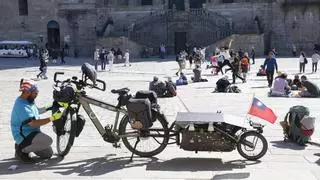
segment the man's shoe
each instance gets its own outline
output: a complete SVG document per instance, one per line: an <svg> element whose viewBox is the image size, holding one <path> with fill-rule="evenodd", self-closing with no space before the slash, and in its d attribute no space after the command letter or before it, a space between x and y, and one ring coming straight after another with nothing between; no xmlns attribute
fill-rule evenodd
<svg viewBox="0 0 320 180"><path fill-rule="evenodd" d="M15 157L15 158L22 162L23 163L29 164L34 163L36 162L31 158L30 158L28 153L24 153L17 149L16 148Z"/></svg>

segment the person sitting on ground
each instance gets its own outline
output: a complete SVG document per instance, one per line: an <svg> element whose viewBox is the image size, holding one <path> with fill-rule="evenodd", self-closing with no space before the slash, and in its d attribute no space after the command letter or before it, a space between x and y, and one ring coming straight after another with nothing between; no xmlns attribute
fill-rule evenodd
<svg viewBox="0 0 320 180"><path fill-rule="evenodd" d="M302 97L318 97L320 96L319 87L315 84L309 81L305 75L304 75L302 76L301 77L301 83L302 85L301 92L298 94Z"/></svg>
<svg viewBox="0 0 320 180"><path fill-rule="evenodd" d="M193 68L194 76L195 77L192 77L193 82L205 82L209 81L206 79L202 79L201 76L201 68L199 64L196 64L196 68L194 70Z"/></svg>
<svg viewBox="0 0 320 180"><path fill-rule="evenodd" d="M290 92L290 86L288 84L287 78L287 74L285 73L283 73L277 77L274 82L273 86L274 87L270 89L270 95L273 96L287 96Z"/></svg>
<svg viewBox="0 0 320 180"><path fill-rule="evenodd" d="M259 70L257 74L257 76L266 76L266 71L264 67L264 65L261 65Z"/></svg>
<svg viewBox="0 0 320 180"><path fill-rule="evenodd" d="M166 86L166 91L165 89L164 97L173 97L177 95L176 90L176 86L172 81L171 76L170 78L169 76L168 81L165 82Z"/></svg>
<svg viewBox="0 0 320 180"><path fill-rule="evenodd" d="M180 76L179 78L176 82L177 87L179 85L187 85L188 83L187 77L185 76L183 72L182 73L181 71Z"/></svg>
<svg viewBox="0 0 320 180"><path fill-rule="evenodd" d="M154 91L156 93L158 97L163 97L165 93L166 89L166 84L158 79L158 77L154 76L153 79L153 81L149 83L149 89L150 91Z"/></svg>
<svg viewBox="0 0 320 180"><path fill-rule="evenodd" d="M292 83L289 83L289 87L290 86L292 90L297 90L302 88L302 84L300 80L299 75L295 75L293 80Z"/></svg>
<svg viewBox="0 0 320 180"><path fill-rule="evenodd" d="M218 92L227 92L228 88L231 84L228 80L228 76L224 76L223 78L219 79L216 83L216 87L215 91Z"/></svg>

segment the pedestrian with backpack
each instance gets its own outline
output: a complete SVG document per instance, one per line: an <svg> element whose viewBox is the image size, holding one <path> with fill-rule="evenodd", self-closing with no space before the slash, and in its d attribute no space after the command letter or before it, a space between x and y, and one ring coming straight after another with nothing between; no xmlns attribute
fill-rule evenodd
<svg viewBox="0 0 320 180"><path fill-rule="evenodd" d="M308 62L307 58L306 57L304 52L303 51L300 53L299 62L299 67L300 71L298 72L303 73L301 72L305 73L305 66Z"/></svg>

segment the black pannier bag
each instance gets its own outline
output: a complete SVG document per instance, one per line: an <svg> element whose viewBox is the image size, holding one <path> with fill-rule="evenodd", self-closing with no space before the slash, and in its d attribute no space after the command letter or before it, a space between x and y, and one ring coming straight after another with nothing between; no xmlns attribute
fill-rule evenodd
<svg viewBox="0 0 320 180"><path fill-rule="evenodd" d="M135 96L135 98L148 98L150 100L151 104L151 108L152 122L155 122L157 118L157 117L156 113L160 112L160 107L157 102L157 94L153 91L144 90L140 90L139 92L138 90Z"/></svg>
<svg viewBox="0 0 320 180"><path fill-rule="evenodd" d="M129 121L133 129L146 129L150 128L153 124L152 122L151 109L151 105L150 100L146 98L144 99L131 98L126 106L128 111Z"/></svg>
<svg viewBox="0 0 320 180"><path fill-rule="evenodd" d="M136 98L140 99L143 98L148 98L150 100L151 104L157 104L157 96L155 92L154 91L150 91L142 90L141 91L137 91L135 97Z"/></svg>

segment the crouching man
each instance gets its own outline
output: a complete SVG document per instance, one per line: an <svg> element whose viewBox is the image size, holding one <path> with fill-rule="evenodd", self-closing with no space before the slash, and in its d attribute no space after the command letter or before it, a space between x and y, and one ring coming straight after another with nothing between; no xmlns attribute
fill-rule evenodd
<svg viewBox="0 0 320 180"><path fill-rule="evenodd" d="M37 85L32 81L23 81L20 86L21 95L17 98L14 104L11 115L11 129L12 133L15 143L15 157L19 160L25 163L32 163L35 161L29 157L29 153L33 152L42 159L51 158L53 152L51 147L52 141L51 137L41 132L40 127L61 118L62 114L60 111L58 111L48 118L40 119L39 114L46 112L49 108L46 107L42 108L37 108L34 102L37 96L39 91Z"/></svg>

